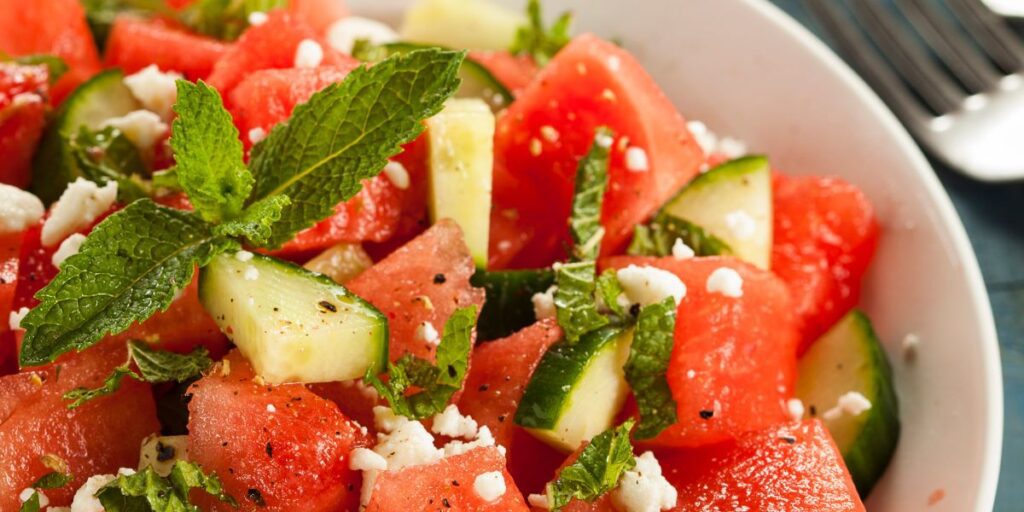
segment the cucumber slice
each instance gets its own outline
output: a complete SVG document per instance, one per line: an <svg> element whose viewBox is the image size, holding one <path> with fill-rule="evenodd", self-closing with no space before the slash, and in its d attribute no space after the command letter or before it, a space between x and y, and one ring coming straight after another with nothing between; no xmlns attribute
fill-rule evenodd
<svg viewBox="0 0 1024 512"><path fill-rule="evenodd" d="M858 415L843 414L833 419L823 418L842 454L860 494L866 496L886 468L894 452L900 433L897 398L894 391L892 371L884 350L878 340L867 317L859 311L853 311L843 318L814 344L799 362L799 378L795 394L804 402L806 412L820 417L836 404L840 396L850 391L859 392L871 402L871 408Z"/></svg>
<svg viewBox="0 0 1024 512"><path fill-rule="evenodd" d="M492 272L482 270L476 272L471 278L470 283L476 287L485 288L486 298L477 322L477 338L485 342L506 337L536 321L532 299L534 294L546 291L554 282L554 273L549 269L530 269Z"/></svg>
<svg viewBox="0 0 1024 512"><path fill-rule="evenodd" d="M123 82L123 73L118 70L109 70L100 73L81 85L68 96L45 131L33 161L33 174L32 191L48 205L57 200L70 182L82 175L71 152L67 137L77 135L83 126L91 130L98 129L103 121L143 108Z"/></svg>
<svg viewBox="0 0 1024 512"><path fill-rule="evenodd" d="M234 255L220 255L202 270L200 280L200 299L206 309L252 364L257 373L270 383L298 382L309 383L350 380L364 376L369 368L382 369L387 362L388 344L388 327L386 315L329 278L284 261L256 254L247 262Z"/></svg>
<svg viewBox="0 0 1024 512"><path fill-rule="evenodd" d="M772 238L772 193L771 170L766 158L758 156L737 159L723 164L696 178L667 203L663 212L700 226L727 244L736 256L764 269L769 269Z"/></svg>
<svg viewBox="0 0 1024 512"><path fill-rule="evenodd" d="M478 268L486 268L488 256L495 118L488 106L482 100L470 99L454 99L448 101L444 109L426 122L427 126L429 154L430 210L433 222L446 217L458 222L463 231L466 243Z"/></svg>
<svg viewBox="0 0 1024 512"><path fill-rule="evenodd" d="M475 60L471 56L467 56L461 66L459 72L461 83L459 88L455 95L456 98L476 98L484 100L495 112L507 107L514 100L514 96L508 88L503 84L484 66ZM433 45L405 42L388 43L383 47L387 55L406 53L414 50L437 47Z"/></svg>
<svg viewBox="0 0 1024 512"><path fill-rule="evenodd" d="M563 341L555 345L545 354L527 386L515 417L516 423L526 428L531 434L552 446L566 452L571 452L594 436L611 427L629 391L622 368L628 359L633 331L614 327L607 327L589 333L576 343L571 345Z"/></svg>
<svg viewBox="0 0 1024 512"><path fill-rule="evenodd" d="M373 261L359 243L341 243L329 248L305 263L303 267L311 271L325 275L339 284L344 284L356 277L368 268L373 265Z"/></svg>
<svg viewBox="0 0 1024 512"><path fill-rule="evenodd" d="M512 46L519 28L527 22L525 16L517 12L505 8L489 0L417 0L406 12L400 31L402 38L417 42L438 44L459 48L486 50L505 50Z"/></svg>

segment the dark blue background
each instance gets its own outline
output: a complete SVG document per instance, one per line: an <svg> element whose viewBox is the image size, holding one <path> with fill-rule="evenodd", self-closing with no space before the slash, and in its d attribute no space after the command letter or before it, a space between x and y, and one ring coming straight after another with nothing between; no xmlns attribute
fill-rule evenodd
<svg viewBox="0 0 1024 512"><path fill-rule="evenodd" d="M1005 394L1005 424L1002 466L995 511L1024 511L1024 183L1007 185L990 185L974 182L955 173L932 161L937 173L954 202L975 249L992 303L1000 340ZM820 32L813 20L801 6L800 0L771 0L816 32ZM1024 28L1018 25L1017 30L1024 38Z"/></svg>

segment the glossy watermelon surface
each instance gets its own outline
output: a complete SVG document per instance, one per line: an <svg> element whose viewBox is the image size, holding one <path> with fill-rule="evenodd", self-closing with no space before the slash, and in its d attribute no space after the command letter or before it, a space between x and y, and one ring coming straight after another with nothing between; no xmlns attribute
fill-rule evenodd
<svg viewBox="0 0 1024 512"><path fill-rule="evenodd" d="M23 188L28 186L31 180L31 160L45 126L49 99L49 73L46 67L41 65L26 66L0 62L0 183L11 185Z"/></svg>
<svg viewBox="0 0 1024 512"><path fill-rule="evenodd" d="M105 66L121 68L127 75L154 64L162 71L167 72L171 71L179 73L191 80L206 79L212 71L214 65L229 49L230 45L212 38L192 33L183 28L163 19L143 19L128 15L121 15L114 22L108 37L104 58Z"/></svg>

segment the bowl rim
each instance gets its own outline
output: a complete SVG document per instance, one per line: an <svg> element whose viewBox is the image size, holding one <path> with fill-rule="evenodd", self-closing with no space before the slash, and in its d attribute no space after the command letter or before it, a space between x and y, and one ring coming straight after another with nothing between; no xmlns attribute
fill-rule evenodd
<svg viewBox="0 0 1024 512"><path fill-rule="evenodd" d="M982 471L975 483L978 491L975 509L989 511L994 506L1002 453L1004 421L1004 399L1000 350L997 332L989 298L975 253L962 222L951 200L924 154L909 133L867 83L817 36L777 6L766 0L739 0L768 21L776 25L808 50L834 75L838 77L879 122L886 135L891 138L912 163L913 171L919 180L947 231L957 256L963 264L962 270L967 282L970 302L978 319L977 325L984 368L983 382L986 392L984 427L985 434Z"/></svg>

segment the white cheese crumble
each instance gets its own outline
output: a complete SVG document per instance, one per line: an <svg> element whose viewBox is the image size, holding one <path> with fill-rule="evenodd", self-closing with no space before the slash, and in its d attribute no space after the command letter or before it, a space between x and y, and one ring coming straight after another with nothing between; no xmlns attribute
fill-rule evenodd
<svg viewBox="0 0 1024 512"><path fill-rule="evenodd" d="M335 22L329 26L326 32L327 43L333 48L344 53L351 55L357 40L365 40L374 45L379 45L399 41L399 35L388 25L373 19L355 16L347 16Z"/></svg>
<svg viewBox="0 0 1024 512"><path fill-rule="evenodd" d="M323 48L315 40L309 39L303 39L296 47L294 59L294 67L299 68L317 68L321 63L324 56Z"/></svg>
<svg viewBox="0 0 1024 512"><path fill-rule="evenodd" d="M243 275L244 279L248 281L255 281L259 279L259 270L254 266L250 265L246 267Z"/></svg>
<svg viewBox="0 0 1024 512"><path fill-rule="evenodd" d="M401 190L405 190L409 188L411 181L410 176L405 166L399 162L389 161L385 166L383 171L387 179L397 188Z"/></svg>
<svg viewBox="0 0 1024 512"><path fill-rule="evenodd" d="M156 65L152 64L139 71L122 79L125 85L144 108L156 114L165 120L170 120L173 116L173 109L177 96L176 80L181 79L182 74L171 72L161 72Z"/></svg>
<svg viewBox="0 0 1024 512"><path fill-rule="evenodd" d="M674 274L665 270L649 266L642 266L630 265L625 268L619 269L616 274L630 303L645 306L660 302L666 297L673 297L677 305L686 295L687 290L684 283Z"/></svg>
<svg viewBox="0 0 1024 512"><path fill-rule="evenodd" d="M791 398L786 403L788 413L792 421L799 421L803 418L805 411L805 407L802 401L797 398Z"/></svg>
<svg viewBox="0 0 1024 512"><path fill-rule="evenodd" d="M680 238L676 238L672 247L672 257L679 260L689 259L695 257L695 251L690 247Z"/></svg>
<svg viewBox="0 0 1024 512"><path fill-rule="evenodd" d="M835 420L845 414L855 417L868 410L872 407L872 404L865 396L858 392L850 391L840 396L835 406L824 412L822 417L826 420L830 421Z"/></svg>
<svg viewBox="0 0 1024 512"><path fill-rule="evenodd" d="M602 133L597 134L594 140L599 147L607 149L611 147L614 142L614 138L609 135Z"/></svg>
<svg viewBox="0 0 1024 512"><path fill-rule="evenodd" d="M251 144L255 145L261 142L266 138L267 134L263 128L259 127L256 127L249 130L247 134L249 140Z"/></svg>
<svg viewBox="0 0 1024 512"><path fill-rule="evenodd" d="M621 59L617 56L613 55L608 58L607 62L608 66L611 71L618 71L621 66Z"/></svg>
<svg viewBox="0 0 1024 512"><path fill-rule="evenodd" d="M21 503L25 503L31 498L33 494L38 493L39 495L39 504L41 508L48 506L49 502L48 498L41 490L37 490L33 488L24 488L19 495L19 499Z"/></svg>
<svg viewBox="0 0 1024 512"><path fill-rule="evenodd" d="M101 188L93 182L83 178L79 178L67 187L51 210L50 215L42 227L41 242L44 247L53 247L72 234L89 226L112 206L116 200L117 194L117 182L113 181L107 183Z"/></svg>
<svg viewBox="0 0 1024 512"><path fill-rule="evenodd" d="M686 377L689 379L691 379L695 378L696 374L696 371L692 369L688 369L686 373Z"/></svg>
<svg viewBox="0 0 1024 512"><path fill-rule="evenodd" d="M104 512L104 507L94 495L104 486L115 479L115 476L110 474L103 474L90 477L77 491L74 496L71 505L71 512Z"/></svg>
<svg viewBox="0 0 1024 512"><path fill-rule="evenodd" d="M478 423L471 417L462 415L456 405L450 404L440 413L433 415L431 431L436 434L454 438L472 439L478 436Z"/></svg>
<svg viewBox="0 0 1024 512"><path fill-rule="evenodd" d="M386 459L379 454L367 448L357 448L352 451L350 461L350 469L358 471L367 471L371 470L380 471L388 470L388 464Z"/></svg>
<svg viewBox="0 0 1024 512"><path fill-rule="evenodd" d="M236 252L234 256L237 261L244 262L248 262L252 260L254 255L251 251L241 250Z"/></svg>
<svg viewBox="0 0 1024 512"><path fill-rule="evenodd" d="M118 130L144 154L150 154L158 141L168 132L169 127L159 115L148 110L135 110L123 116L107 119L101 123L100 128L112 127Z"/></svg>
<svg viewBox="0 0 1024 512"><path fill-rule="evenodd" d="M493 471L479 474L474 480L473 488L475 493L482 499L487 502L492 502L503 496L506 491L505 479L502 473L498 471Z"/></svg>
<svg viewBox="0 0 1024 512"><path fill-rule="evenodd" d="M532 507L543 509L550 509L550 504L546 494L530 494L527 499L528 503Z"/></svg>
<svg viewBox="0 0 1024 512"><path fill-rule="evenodd" d="M276 406L272 404L268 404L266 407L266 411L269 413L276 413L277 411Z"/></svg>
<svg viewBox="0 0 1024 512"><path fill-rule="evenodd" d="M706 284L706 290L710 293L718 293L727 297L738 298L743 296L743 279L736 270L728 267L720 267L712 272L707 279Z"/></svg>
<svg viewBox="0 0 1024 512"><path fill-rule="evenodd" d="M29 313L30 309L26 307L22 307L15 311L11 311L9 315L9 326L10 330L15 331L20 329L20 323L27 314Z"/></svg>
<svg viewBox="0 0 1024 512"><path fill-rule="evenodd" d="M756 222L753 217L743 210L736 210L725 215L725 221L726 225L736 239L743 240L748 239L754 235L756 231Z"/></svg>
<svg viewBox="0 0 1024 512"><path fill-rule="evenodd" d="M645 172L649 170L649 162L647 153L643 148L632 146L626 150L625 154L626 166L627 170L634 172Z"/></svg>
<svg viewBox="0 0 1024 512"><path fill-rule="evenodd" d="M268 16L265 12L259 11L254 11L249 14L247 19L250 26L258 26L264 24L268 20Z"/></svg>
<svg viewBox="0 0 1024 512"><path fill-rule="evenodd" d="M415 336L417 339L433 345L437 345L440 339L439 334L433 324L428 321L425 321L418 325L415 331Z"/></svg>
<svg viewBox="0 0 1024 512"><path fill-rule="evenodd" d="M443 448L444 456L460 455L476 448L495 446L496 443L490 430L487 426L481 426L475 439L469 442L465 442L457 440L448 442Z"/></svg>
<svg viewBox="0 0 1024 512"><path fill-rule="evenodd" d="M557 286L552 286L542 293L535 293L531 298L536 320L542 320L548 318L552 318L556 316L556 310L554 302L554 295L557 290Z"/></svg>
<svg viewBox="0 0 1024 512"><path fill-rule="evenodd" d="M0 234L18 233L39 222L45 212L42 202L34 195L17 187L0 183Z"/></svg>
<svg viewBox="0 0 1024 512"><path fill-rule="evenodd" d="M648 451L635 458L636 466L631 470L625 472L620 479L618 487L611 494L613 503L624 512L657 512L661 510L670 510L676 506L678 498L678 492L663 476L661 466L652 452Z"/></svg>
<svg viewBox="0 0 1024 512"><path fill-rule="evenodd" d="M60 268L63 262L68 258L78 253L81 246L86 239L85 235L78 233L73 233L61 242L60 246L54 253L51 258L51 262L54 267Z"/></svg>
<svg viewBox="0 0 1024 512"><path fill-rule="evenodd" d="M733 137L720 137L708 128L703 122L697 121L689 121L687 124L689 130L701 147L705 155L720 154L730 159L737 158L747 154L748 149L745 143Z"/></svg>

